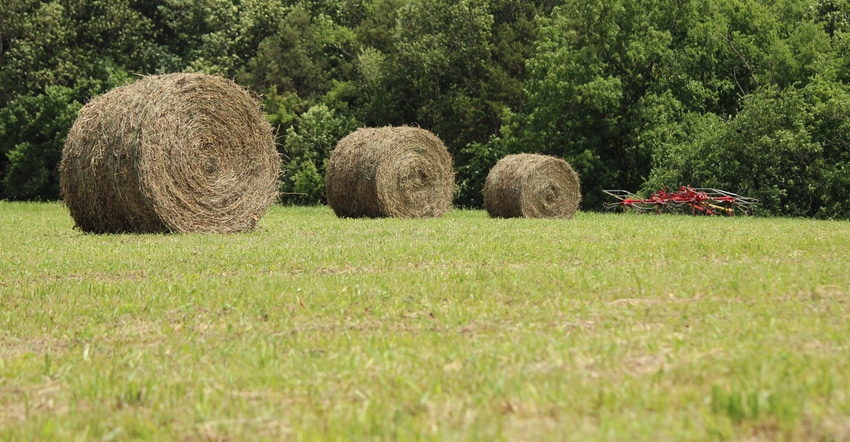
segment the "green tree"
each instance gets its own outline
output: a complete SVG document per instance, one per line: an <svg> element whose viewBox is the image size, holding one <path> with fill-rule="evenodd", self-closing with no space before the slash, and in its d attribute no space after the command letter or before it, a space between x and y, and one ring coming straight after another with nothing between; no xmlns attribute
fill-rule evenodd
<svg viewBox="0 0 850 442"><path fill-rule="evenodd" d="M0 198L23 199L52 199L58 197L55 167L58 162L65 135L76 117L75 111L89 98L124 82L127 77L124 67L143 66L155 58L156 47L148 44L144 38L150 30L149 24L124 1L85 0L76 2L58 1L31 2L17 1L12 3L12 16L4 8L3 23L12 23L0 39L4 40L0 58L0 128Z"/></svg>
<svg viewBox="0 0 850 442"><path fill-rule="evenodd" d="M71 89L60 86L49 86L43 94L20 96L0 110L0 155L5 159L2 178L0 182L0 198L19 200L50 200L59 198L58 178L56 174L56 166L61 158L61 152L67 130L73 123L81 104L73 99L74 94Z"/></svg>
<svg viewBox="0 0 850 442"><path fill-rule="evenodd" d="M656 162L646 188L651 189L688 184L725 189L759 199L757 213L769 215L845 218L850 214L850 204L842 194L850 188L850 180L846 173L850 159L848 150L847 119L850 115L848 87L836 83L818 82L801 89L764 88L743 98L740 112L728 120L710 114L694 115L684 129L689 141L659 149Z"/></svg>
<svg viewBox="0 0 850 442"><path fill-rule="evenodd" d="M329 17L322 14L313 17L306 8L299 4L292 8L281 21L275 34L264 39L259 45L256 56L249 61L247 68L242 71L240 79L257 90L267 90L274 87L279 94L294 93L303 99L316 103L318 99L332 88L334 80L343 81L351 77L354 70L354 59L356 52L356 45L353 32L348 28L336 24Z"/></svg>
<svg viewBox="0 0 850 442"><path fill-rule="evenodd" d="M811 8L811 16L814 20L822 25L826 33L831 37L835 37L836 33L846 32L850 31L850 1L846 0L817 0Z"/></svg>
<svg viewBox="0 0 850 442"><path fill-rule="evenodd" d="M281 188L284 203L317 204L325 202L324 177L330 153L338 141L359 127L359 122L354 118L339 114L322 103L301 114L296 123L287 130L284 147L287 160Z"/></svg>
<svg viewBox="0 0 850 442"><path fill-rule="evenodd" d="M156 41L167 50L162 66L169 71L194 71L233 77L255 56L261 41L277 32L277 26L289 10L288 2L269 0L155 0L150 2L138 1L137 8L156 25Z"/></svg>

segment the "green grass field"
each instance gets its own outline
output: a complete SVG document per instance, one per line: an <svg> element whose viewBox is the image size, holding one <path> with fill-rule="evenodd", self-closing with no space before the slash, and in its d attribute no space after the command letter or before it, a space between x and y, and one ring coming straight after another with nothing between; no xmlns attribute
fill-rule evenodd
<svg viewBox="0 0 850 442"><path fill-rule="evenodd" d="M272 208L254 233L235 235L87 235L72 229L72 220L61 204L0 203L0 440L325 440L348 439L407 440L850 440L850 222L752 218L706 218L579 213L574 220L490 220L483 211L455 211L434 220L338 220L328 208Z"/></svg>

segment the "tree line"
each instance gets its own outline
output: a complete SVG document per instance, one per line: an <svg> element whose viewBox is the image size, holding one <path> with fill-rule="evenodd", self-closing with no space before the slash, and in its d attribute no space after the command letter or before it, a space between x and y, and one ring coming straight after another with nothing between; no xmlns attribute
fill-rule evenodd
<svg viewBox="0 0 850 442"><path fill-rule="evenodd" d="M64 138L82 106L93 97L144 75L172 72L203 72L229 77L259 95L269 121L278 129L278 145L286 161L281 187L284 203L313 204L324 202L323 178L327 159L336 142L358 127L408 124L430 129L445 142L457 166L457 206L480 207L485 176L498 159L510 153L536 152L565 158L581 176L584 210L601 210L605 189L623 189L648 193L666 186L715 187L760 199L761 214L850 219L850 0L284 0L5 0L0 12L0 200L51 200L60 198L56 171Z"/></svg>

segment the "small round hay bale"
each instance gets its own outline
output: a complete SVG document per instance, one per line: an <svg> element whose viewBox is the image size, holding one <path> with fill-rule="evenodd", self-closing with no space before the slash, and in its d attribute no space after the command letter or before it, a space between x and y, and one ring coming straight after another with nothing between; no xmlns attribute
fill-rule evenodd
<svg viewBox="0 0 850 442"><path fill-rule="evenodd" d="M325 179L328 202L338 217L383 217L416 218L438 217L450 210L454 187L454 175L451 157L442 141L426 129L404 127L361 128L340 140L331 154Z"/></svg>
<svg viewBox="0 0 850 442"><path fill-rule="evenodd" d="M66 139L59 170L62 196L78 228L86 232L101 233L199 232L220 233L251 231L277 197L277 182L280 172L280 159L275 147L274 133L255 99L231 80L203 74L168 74L147 77L99 96L82 108Z"/></svg>
<svg viewBox="0 0 850 442"><path fill-rule="evenodd" d="M581 197L579 178L577 174L566 161L550 156L535 154L518 154L504 157L493 167L487 176L483 193L485 208L490 216L505 218L515 217L538 218L572 218L577 210Z"/></svg>

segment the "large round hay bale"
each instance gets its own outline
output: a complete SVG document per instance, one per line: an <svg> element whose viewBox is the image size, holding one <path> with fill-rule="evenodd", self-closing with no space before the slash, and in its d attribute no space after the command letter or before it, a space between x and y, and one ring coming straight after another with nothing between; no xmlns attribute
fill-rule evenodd
<svg viewBox="0 0 850 442"><path fill-rule="evenodd" d="M328 203L339 217L387 217L410 218L438 217L450 210L454 187L454 175L451 157L442 141L426 129L405 127L361 128L339 141L330 157L325 181Z"/></svg>
<svg viewBox="0 0 850 442"><path fill-rule="evenodd" d="M97 233L196 232L224 233L250 231L275 200L281 161L275 147L274 133L255 99L231 80L202 74L169 74L143 78L130 85L120 87L94 99L82 108L65 141L60 168L60 184L63 197L77 226L84 231Z"/></svg>
<svg viewBox="0 0 850 442"><path fill-rule="evenodd" d="M581 197L579 178L577 174L566 161L550 156L535 154L518 154L504 157L493 167L487 176L483 193L486 210L491 217L562 218L572 218L577 210Z"/></svg>

